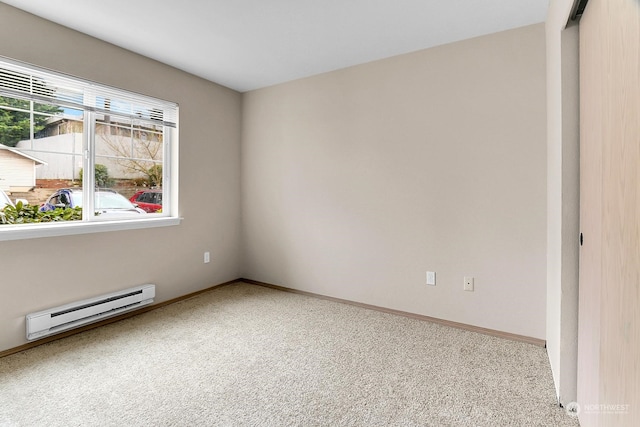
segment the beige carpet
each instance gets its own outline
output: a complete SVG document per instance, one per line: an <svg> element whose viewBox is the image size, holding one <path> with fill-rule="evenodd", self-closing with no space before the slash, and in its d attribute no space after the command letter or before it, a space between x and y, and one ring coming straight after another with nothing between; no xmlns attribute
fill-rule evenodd
<svg viewBox="0 0 640 427"><path fill-rule="evenodd" d="M577 420L557 406L549 364L543 348L342 304L241 283L219 288L167 307L0 359L0 426L478 426L578 426Z"/></svg>

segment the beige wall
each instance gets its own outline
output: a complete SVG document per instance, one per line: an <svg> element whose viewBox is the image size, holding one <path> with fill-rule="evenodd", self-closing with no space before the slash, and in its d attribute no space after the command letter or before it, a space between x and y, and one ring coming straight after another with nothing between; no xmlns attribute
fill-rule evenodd
<svg viewBox="0 0 640 427"><path fill-rule="evenodd" d="M0 242L0 351L25 343L24 316L30 312L144 283L156 283L158 302L237 278L240 274L239 168L240 144L241 96L233 91L25 13L0 2L0 54L88 79L180 103L180 215L185 218L180 226L152 229L4 242ZM205 249L211 251L212 262L205 265L202 260Z"/></svg>
<svg viewBox="0 0 640 427"><path fill-rule="evenodd" d="M540 24L413 53L246 93L243 98L242 193L244 277L342 298L538 338L545 338L546 258L546 174L545 39L544 26ZM463 276L475 276L476 292L463 292ZM437 287L425 286L425 271L437 271Z"/></svg>

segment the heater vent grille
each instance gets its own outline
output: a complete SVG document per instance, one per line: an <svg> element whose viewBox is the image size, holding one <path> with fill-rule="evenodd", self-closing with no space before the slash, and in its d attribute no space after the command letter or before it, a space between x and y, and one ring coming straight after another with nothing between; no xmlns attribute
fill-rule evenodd
<svg viewBox="0 0 640 427"><path fill-rule="evenodd" d="M128 293L122 295L106 298L97 302L82 305L62 311L51 313L51 317L55 317L76 311L82 310L86 308L96 306L131 296L135 295L142 294L142 290Z"/></svg>
<svg viewBox="0 0 640 427"><path fill-rule="evenodd" d="M26 316L27 339L33 340L75 328L142 307L153 302L155 295L155 285L149 284L69 304L30 314Z"/></svg>

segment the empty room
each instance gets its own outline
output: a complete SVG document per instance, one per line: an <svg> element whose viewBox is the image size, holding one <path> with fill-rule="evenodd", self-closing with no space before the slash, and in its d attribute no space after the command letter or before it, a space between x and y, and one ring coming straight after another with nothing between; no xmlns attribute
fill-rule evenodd
<svg viewBox="0 0 640 427"><path fill-rule="evenodd" d="M109 426L635 426L640 415L640 5L637 0L335 1L114 1L101 4L76 0L0 0L0 426L104 425Z"/></svg>

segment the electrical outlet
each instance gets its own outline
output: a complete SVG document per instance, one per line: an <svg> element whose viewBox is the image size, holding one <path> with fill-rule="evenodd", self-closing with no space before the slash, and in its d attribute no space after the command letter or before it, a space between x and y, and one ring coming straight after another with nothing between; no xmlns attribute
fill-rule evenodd
<svg viewBox="0 0 640 427"><path fill-rule="evenodd" d="M436 273L434 272L427 271L426 274L426 284L429 285L435 286L436 284Z"/></svg>
<svg viewBox="0 0 640 427"><path fill-rule="evenodd" d="M206 251L205 253L204 251L204 263L210 263L210 252Z"/></svg>
<svg viewBox="0 0 640 427"><path fill-rule="evenodd" d="M464 290L467 291L474 291L474 278L472 277L464 277Z"/></svg>

